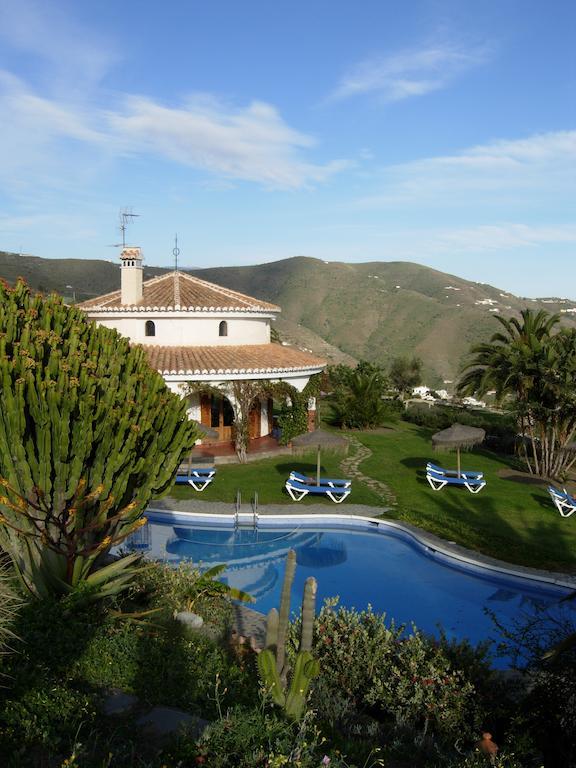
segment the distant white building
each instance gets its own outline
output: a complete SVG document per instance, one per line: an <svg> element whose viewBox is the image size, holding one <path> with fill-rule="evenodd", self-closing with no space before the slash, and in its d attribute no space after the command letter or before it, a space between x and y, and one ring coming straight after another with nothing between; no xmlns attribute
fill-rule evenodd
<svg viewBox="0 0 576 768"><path fill-rule="evenodd" d="M473 407L486 408L486 402L478 400L471 396L463 398L462 403L467 406Z"/></svg>
<svg viewBox="0 0 576 768"><path fill-rule="evenodd" d="M301 392L313 374L321 372L325 366L325 361L293 347L270 342L270 323L281 310L278 306L202 280L177 270L144 282L141 249L136 247L125 247L121 254L121 286L119 290L86 301L78 305L91 320L117 331L145 348L151 365L161 374L171 390L182 395L188 382L207 382L213 385L223 385L240 380L286 381ZM221 442L232 440L233 419L232 394L229 390L225 396L190 395L190 417L217 431ZM250 416L250 437L255 438L269 434L272 428L272 401L268 399L256 406Z"/></svg>
<svg viewBox="0 0 576 768"><path fill-rule="evenodd" d="M430 401L434 401L436 399L433 395L429 387L422 385L413 388L412 393L414 397L418 397L424 400Z"/></svg>

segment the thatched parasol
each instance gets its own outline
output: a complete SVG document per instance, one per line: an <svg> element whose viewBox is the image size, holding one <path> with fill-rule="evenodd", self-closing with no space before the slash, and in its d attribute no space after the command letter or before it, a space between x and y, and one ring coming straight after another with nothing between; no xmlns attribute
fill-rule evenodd
<svg viewBox="0 0 576 768"><path fill-rule="evenodd" d="M432 436L432 441L433 445L436 450L445 449L457 449L457 465L458 477L461 473L460 451L469 449L483 442L485 435L484 429L463 425L456 423L450 427L437 433Z"/></svg>
<svg viewBox="0 0 576 768"><path fill-rule="evenodd" d="M292 446L298 448L317 448L317 485L320 485L321 452L323 449L346 453L348 449L349 444L347 439L338 434L318 429L318 430L300 435L292 439Z"/></svg>

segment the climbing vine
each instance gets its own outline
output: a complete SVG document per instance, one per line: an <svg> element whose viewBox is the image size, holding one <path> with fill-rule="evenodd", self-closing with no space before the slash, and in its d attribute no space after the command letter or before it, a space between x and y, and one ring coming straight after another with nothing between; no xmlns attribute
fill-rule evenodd
<svg viewBox="0 0 576 768"><path fill-rule="evenodd" d="M186 390L188 394L214 394L229 398L234 411L234 437L236 453L240 462L245 462L249 440L249 413L255 402L270 397L281 403L278 418L278 425L281 430L280 442L285 445L291 441L293 437L306 432L308 428L307 405L310 397L318 397L320 389L320 375L313 375L301 393L287 381L273 382L265 380L238 380L216 385L205 382L188 382Z"/></svg>
<svg viewBox="0 0 576 768"><path fill-rule="evenodd" d="M281 430L280 442L285 445L298 435L305 433L308 429L308 400L312 397L319 398L321 376L315 373L309 380L302 393L286 382L280 382L274 386L276 399L281 399L280 412L278 416L278 425Z"/></svg>

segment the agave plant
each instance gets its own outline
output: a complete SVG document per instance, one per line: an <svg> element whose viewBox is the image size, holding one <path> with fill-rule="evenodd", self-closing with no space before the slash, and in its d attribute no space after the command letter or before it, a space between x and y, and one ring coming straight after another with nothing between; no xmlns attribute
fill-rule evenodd
<svg viewBox="0 0 576 768"><path fill-rule="evenodd" d="M6 567L0 568L0 656L10 651L11 647L11 642L17 639L11 628L13 625L17 615L18 609L21 603L11 585L11 576Z"/></svg>
<svg viewBox="0 0 576 768"><path fill-rule="evenodd" d="M195 589L194 594L189 596L186 602L186 610L192 610L194 604L203 598L217 595L226 597L248 603L254 602L254 598L249 594L237 588L231 586L217 579L227 568L227 564L219 564L203 572L194 584Z"/></svg>

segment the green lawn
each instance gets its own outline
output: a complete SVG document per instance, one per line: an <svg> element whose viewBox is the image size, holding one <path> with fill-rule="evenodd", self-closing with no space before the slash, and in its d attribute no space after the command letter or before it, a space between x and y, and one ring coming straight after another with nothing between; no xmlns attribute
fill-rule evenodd
<svg viewBox="0 0 576 768"><path fill-rule="evenodd" d="M508 478L499 477L498 472L513 466L513 462L481 449L462 454L462 467L484 472L487 486L475 496L463 488L449 487L434 492L425 479L424 469L427 459L451 469L456 467L456 453L442 453L431 450L431 431L400 421L393 429L372 433L359 433L355 436L374 453L360 466L364 474L384 480L398 496L397 517L470 548L507 561L535 567L572 571L576 570L576 520L562 518L550 500L545 483L534 482L527 475L521 483L518 477Z"/></svg>
<svg viewBox="0 0 576 768"><path fill-rule="evenodd" d="M218 465L216 480L205 491L198 493L186 486L175 486L170 495L176 498L209 501L221 501L233 504L236 498L237 490L241 490L242 502L248 504L257 490L259 504L285 504L295 506L304 506L308 504L324 504L328 513L335 510L345 511L346 501L337 506L329 499L320 495L308 496L296 505L285 490L284 485L291 469L310 476L316 476L316 452L295 457L284 455L274 458L244 464ZM382 505L381 499L369 489L355 482L353 493L348 498L356 503L374 506ZM329 477L341 477L342 473L339 467L340 457L328 452L322 455L322 475Z"/></svg>
<svg viewBox="0 0 576 768"><path fill-rule="evenodd" d="M497 473L513 466L512 462L482 449L462 454L462 466L484 472L488 485L476 496L464 489L449 487L435 493L426 482L423 471L427 460L449 467L456 467L456 454L442 454L432 450L429 431L400 421L389 430L351 433L372 451L372 455L361 464L360 469L365 475L384 481L397 495L398 506L383 516L407 521L442 537L472 549L513 563L568 572L576 572L576 519L561 517L549 499L545 484L500 477ZM316 454L297 457L283 456L242 465L219 465L217 480L201 494L181 486L170 492L173 497L234 503L237 489L241 491L243 503L248 503L257 489L260 504L283 503L295 506L284 490L284 483L291 468L313 476L316 468ZM325 505L327 512L345 512L347 503L352 502L378 507L383 506L380 498L360 482L354 481L352 495L339 507L329 500L321 497L309 497L298 504L300 508L312 503ZM325 476L342 477L338 457L326 453L322 459L322 471Z"/></svg>

